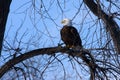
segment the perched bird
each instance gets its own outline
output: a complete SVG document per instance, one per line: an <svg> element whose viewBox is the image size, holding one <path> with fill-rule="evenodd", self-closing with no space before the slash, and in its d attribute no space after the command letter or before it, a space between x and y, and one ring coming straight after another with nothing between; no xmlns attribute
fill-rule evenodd
<svg viewBox="0 0 120 80"><path fill-rule="evenodd" d="M66 47L70 48L74 48L78 47L81 48L82 46L82 42L78 32L76 28L72 26L72 21L69 19L63 19L61 23L63 24L63 27L60 32L62 41L65 43Z"/></svg>

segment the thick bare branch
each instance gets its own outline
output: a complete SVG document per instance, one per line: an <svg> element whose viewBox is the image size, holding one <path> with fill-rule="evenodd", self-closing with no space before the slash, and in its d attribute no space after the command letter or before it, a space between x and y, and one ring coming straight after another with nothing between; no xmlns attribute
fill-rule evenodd
<svg viewBox="0 0 120 80"><path fill-rule="evenodd" d="M69 49L62 47L51 47L47 48L37 49L23 54L10 60L2 66L1 65L0 72L0 77L1 77L8 71L16 64L23 61L24 60L28 59L35 56L40 55L46 54L50 55L54 55L54 54L59 52L63 52L63 53L67 51Z"/></svg>
<svg viewBox="0 0 120 80"><path fill-rule="evenodd" d="M93 13L97 16L98 16L98 18L102 19L106 26L105 30L106 28L107 30L105 31L109 31L110 34L112 38L115 48L117 53L120 54L120 35L119 37L120 34L119 27L115 21L114 19L113 21L113 17L112 17L107 14L101 9L100 5L95 3L94 0L88 1L90 0L83 0L84 2Z"/></svg>

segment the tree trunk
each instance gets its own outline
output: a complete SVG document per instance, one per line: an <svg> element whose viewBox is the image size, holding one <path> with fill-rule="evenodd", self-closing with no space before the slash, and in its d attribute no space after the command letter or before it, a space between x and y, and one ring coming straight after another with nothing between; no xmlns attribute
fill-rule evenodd
<svg viewBox="0 0 120 80"><path fill-rule="evenodd" d="M12 0L0 0L0 55L1 57L1 53L3 41L5 29L6 24L9 11L10 5Z"/></svg>
<svg viewBox="0 0 120 80"><path fill-rule="evenodd" d="M102 19L105 24L106 29L105 27L106 31L109 31L110 34L114 44L115 49L118 54L120 54L120 32L119 27L115 21L113 19L113 17L112 17L107 14L101 9L100 5L95 3L94 0L83 0L84 2L88 7L98 18Z"/></svg>

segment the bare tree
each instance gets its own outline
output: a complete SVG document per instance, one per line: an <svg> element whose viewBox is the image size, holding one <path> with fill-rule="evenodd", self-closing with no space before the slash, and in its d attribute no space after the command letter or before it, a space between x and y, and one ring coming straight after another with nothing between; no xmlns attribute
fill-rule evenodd
<svg viewBox="0 0 120 80"><path fill-rule="evenodd" d="M120 39L119 34L120 36L119 25L119 13L120 9L119 5L120 1L116 0L103 0L105 1L99 0L82 0L84 1L78 0L70 0L72 1L66 0L61 1L59 0L48 0L47 2L42 0L31 0L27 2L26 2L21 6L19 8L15 9L15 15L17 15L22 14L23 20L20 21L22 22L15 30L15 34L9 34L11 29L12 32L12 27L13 23L10 25L5 35L2 53L1 57L0 78L4 80L7 76L10 79L41 80L45 80L49 77L54 80L65 80L69 79L73 80L82 80L86 79L95 80L108 80L110 79L119 80L120 72L120 42L119 44ZM64 46L60 40L60 36L58 36L61 27L59 26L60 24L56 21L60 21L60 20L65 17L70 17L74 23L74 25L78 30L80 34L82 40L83 48L79 50L69 49ZM30 20L31 20L31 25L29 21L29 25L27 26L31 26L32 30L29 30L26 25L26 28L24 25ZM19 12L20 8L21 9L23 10ZM29 19L26 18L29 16ZM52 28L49 26L53 26ZM25 6L26 8L23 7ZM56 30L54 31L51 30Z"/></svg>

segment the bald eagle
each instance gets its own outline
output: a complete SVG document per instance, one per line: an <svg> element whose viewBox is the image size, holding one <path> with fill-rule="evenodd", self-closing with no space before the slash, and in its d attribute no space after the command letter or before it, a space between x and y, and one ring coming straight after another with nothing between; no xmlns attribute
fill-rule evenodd
<svg viewBox="0 0 120 80"><path fill-rule="evenodd" d="M72 21L69 19L63 19L61 23L63 24L63 27L60 32L62 41L65 43L66 47L71 48L80 47L81 49L82 45L82 42L78 32L76 28L72 26Z"/></svg>

